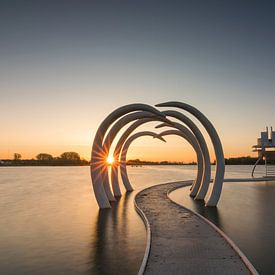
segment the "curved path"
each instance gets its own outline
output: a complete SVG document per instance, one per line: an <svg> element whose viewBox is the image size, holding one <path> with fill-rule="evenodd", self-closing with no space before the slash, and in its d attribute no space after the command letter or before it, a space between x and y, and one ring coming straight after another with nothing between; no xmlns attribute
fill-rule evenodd
<svg viewBox="0 0 275 275"><path fill-rule="evenodd" d="M168 196L169 192L175 189L192 184L192 181L184 181L157 185L143 190L136 195L135 200L137 210L142 217L147 227L147 246L144 258L139 274L178 274L257 274L253 267L246 258L231 241L216 228L212 226L203 218L191 211L171 201Z"/></svg>

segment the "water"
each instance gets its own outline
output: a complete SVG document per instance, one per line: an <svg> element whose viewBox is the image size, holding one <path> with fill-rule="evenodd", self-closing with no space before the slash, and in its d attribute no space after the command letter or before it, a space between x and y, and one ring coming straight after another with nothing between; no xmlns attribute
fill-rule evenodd
<svg viewBox="0 0 275 275"><path fill-rule="evenodd" d="M134 210L133 201L136 192L148 186L171 181L185 180L194 178L196 173L196 166L146 166L142 167L128 167L131 182L136 188L134 192L129 195L123 195L119 202L110 210L99 210L92 192L89 171L89 167L10 167L0 168L0 274L126 274L136 274L142 260L146 243L146 237L144 224ZM268 205L264 197L267 193L271 196L267 189L273 186L269 185L264 191L262 196L255 196L255 191L248 193L257 204L251 207L249 216L254 220L254 224L261 223L268 217L266 212L272 202L275 207L274 198L269 198ZM251 171L251 166L227 166L227 177L248 177ZM249 228L238 233L239 237L249 235L252 243L258 236L248 234ZM242 249L246 253L242 243L230 236ZM254 253L263 254L266 249L263 244L262 249ZM275 232L273 226L271 233L266 234L266 240ZM240 194L231 189L231 196L235 192L236 201ZM236 207L231 208L234 217ZM233 224L239 221L233 219ZM217 211L221 212L220 205ZM238 227L246 227L245 224Z"/></svg>

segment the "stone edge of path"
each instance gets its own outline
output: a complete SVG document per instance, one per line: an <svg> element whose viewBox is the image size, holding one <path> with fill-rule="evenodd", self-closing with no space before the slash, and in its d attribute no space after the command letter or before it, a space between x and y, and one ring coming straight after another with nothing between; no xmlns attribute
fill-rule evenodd
<svg viewBox="0 0 275 275"><path fill-rule="evenodd" d="M143 211L139 208L137 204L135 198L134 201L135 208L138 214L139 214L145 225L146 231L146 246L145 251L142 262L140 268L138 272L138 275L140 275L144 274L147 263L149 257L151 245L151 227L149 222ZM137 193L135 197L142 191L144 190L144 189Z"/></svg>
<svg viewBox="0 0 275 275"><path fill-rule="evenodd" d="M170 198L169 194L177 189L179 189L191 185L193 181L189 180L187 181L177 181L182 183L186 185L171 187L167 192L167 196L170 201L175 204L183 208L197 216L199 219L203 220L206 224L210 226L228 243L241 259L250 272L254 275L258 275L259 273L245 255L231 239L220 229L214 224L201 215L190 209L185 207L182 205L177 203ZM151 186L141 190L135 195L134 201L135 209L142 219L145 225L146 231L146 247L143 259L139 270L138 275L144 274L150 253L151 243L151 227L149 222L146 216L142 210L138 206L136 202L136 197L142 192L153 187L161 185L170 184L168 183L164 183L152 186ZM235 180L248 181L260 181L260 179L254 180L250 178L251 179L225 179L224 183L225 182L234 182ZM261 178L261 181L265 181L265 178ZM170 182L171 184L176 182Z"/></svg>
<svg viewBox="0 0 275 275"><path fill-rule="evenodd" d="M220 236L226 240L226 241L239 256L245 265L251 273L251 274L256 275L260 274L258 272L242 251L240 249L224 232L213 223L198 213L174 201L173 201L169 195L171 192L184 187L173 187L167 191L167 196L170 201L175 204L179 206L184 208L192 213L201 219L210 226L219 234L222 235Z"/></svg>

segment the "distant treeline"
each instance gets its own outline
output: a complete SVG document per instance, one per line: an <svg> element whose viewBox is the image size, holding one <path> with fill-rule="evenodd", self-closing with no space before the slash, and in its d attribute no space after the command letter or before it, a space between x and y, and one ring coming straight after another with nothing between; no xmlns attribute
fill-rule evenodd
<svg viewBox="0 0 275 275"><path fill-rule="evenodd" d="M225 164L228 165L254 165L256 162L258 158L248 156L246 157L241 157L229 158L225 158ZM260 164L264 164L265 163L264 160L262 160L258 163Z"/></svg>
<svg viewBox="0 0 275 275"><path fill-rule="evenodd" d="M22 159L22 155L15 153L13 159L8 159L0 160L0 166L80 166L89 165L90 162L84 159L81 159L79 154L75 152L63 152L60 156L56 157L46 153L41 153L36 156L36 159ZM186 162L165 161L161 161L157 162L153 161L148 161L137 159L132 160L128 160L127 165L137 166L146 165L196 165L196 162L184 163ZM247 156L248 157L225 158L225 165L254 165L258 158ZM259 164L264 164L264 160L260 160Z"/></svg>
<svg viewBox="0 0 275 275"><path fill-rule="evenodd" d="M161 161L157 162L153 161L145 161L137 159L133 160L129 160L127 161L127 165L139 166L144 165L193 165L197 164L195 162L187 163L181 162L165 161Z"/></svg>
<svg viewBox="0 0 275 275"><path fill-rule="evenodd" d="M254 165L258 159L253 157L248 156L246 157L231 158L225 159L225 164L228 165ZM275 164L275 159L268 159L268 164ZM261 159L258 164L261 165L265 164L265 161L262 159Z"/></svg>
<svg viewBox="0 0 275 275"><path fill-rule="evenodd" d="M194 162L187 163L183 162L178 162L162 161L158 162L148 161L144 161L137 159L133 160L131 160L127 161L127 165L138 165L136 166L143 165L195 165L198 163ZM248 156L246 157L226 158L225 159L225 164L228 165L254 165L258 158ZM264 161L262 160L258 163L260 164L264 164ZM214 163L211 164L215 164L215 161Z"/></svg>
<svg viewBox="0 0 275 275"><path fill-rule="evenodd" d="M0 162L0 166L76 166L89 165L88 161L84 159L81 159L79 154L75 152L65 152L60 155L61 156L55 157L47 153L41 153L36 156L36 159L22 159L22 158L21 154L17 153L14 154L14 158L12 160L10 159L1 160Z"/></svg>

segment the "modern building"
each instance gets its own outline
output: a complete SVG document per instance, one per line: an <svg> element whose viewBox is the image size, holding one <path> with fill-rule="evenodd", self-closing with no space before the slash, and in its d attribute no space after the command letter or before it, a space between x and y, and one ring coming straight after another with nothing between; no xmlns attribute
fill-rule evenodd
<svg viewBox="0 0 275 275"><path fill-rule="evenodd" d="M270 132L267 126L265 132L261 132L261 137L257 139L257 144L252 147L253 148L253 152L258 152L258 159L253 168L252 175L253 176L254 171L257 165L261 159L265 160L266 174L267 177L275 177L275 130L274 132L271 126Z"/></svg>

